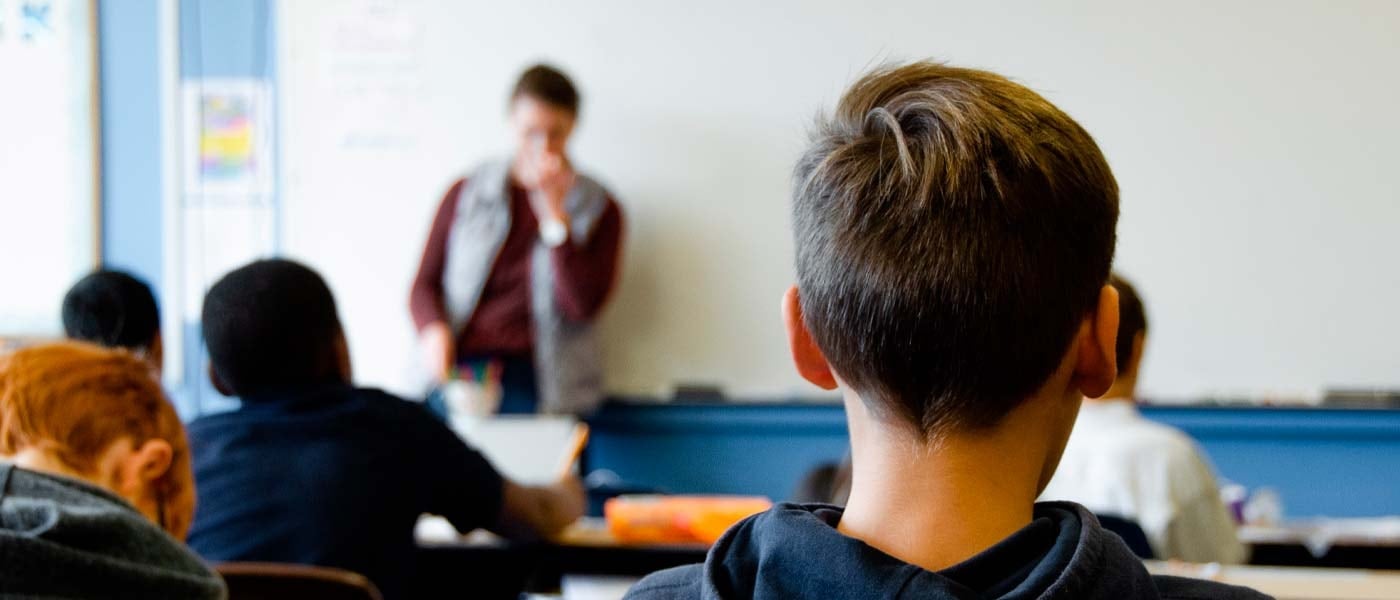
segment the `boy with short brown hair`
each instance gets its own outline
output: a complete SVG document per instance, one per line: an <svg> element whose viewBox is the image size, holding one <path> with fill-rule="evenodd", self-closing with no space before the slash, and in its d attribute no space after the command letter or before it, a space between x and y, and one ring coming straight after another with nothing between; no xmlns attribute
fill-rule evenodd
<svg viewBox="0 0 1400 600"><path fill-rule="evenodd" d="M631 598L1173 598L1255 597L1254 592L1205 582L1150 576L1121 540L1102 529L1089 511L1071 503L1034 503L1056 468L1083 396L1101 395L1114 382L1118 299L1108 281L1118 213L1118 186L1092 137L1064 113L1031 90L990 72L920 62L876 69L852 85L831 117L823 119L795 169L793 211L798 282L782 303L795 365L804 379L843 394L852 444L853 479L847 507L783 504L734 526L712 549L705 564L650 576L629 593Z"/></svg>

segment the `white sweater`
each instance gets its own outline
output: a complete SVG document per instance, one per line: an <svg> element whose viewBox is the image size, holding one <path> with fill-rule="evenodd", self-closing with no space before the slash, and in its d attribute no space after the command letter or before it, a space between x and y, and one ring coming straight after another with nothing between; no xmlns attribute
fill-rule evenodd
<svg viewBox="0 0 1400 600"><path fill-rule="evenodd" d="M1221 500L1214 474L1196 445L1187 435L1173 428L1144 419L1130 400L1085 401L1055 476L1041 495L1041 500L1067 500L1079 503L1096 512L1135 520L1145 532L1157 558L1202 562L1239 563L1245 560L1247 551L1236 535L1234 522Z"/></svg>

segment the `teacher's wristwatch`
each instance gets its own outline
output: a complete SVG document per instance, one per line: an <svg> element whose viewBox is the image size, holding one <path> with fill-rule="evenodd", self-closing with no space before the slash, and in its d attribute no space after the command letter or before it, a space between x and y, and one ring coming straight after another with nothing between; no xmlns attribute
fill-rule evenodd
<svg viewBox="0 0 1400 600"><path fill-rule="evenodd" d="M558 219L552 218L540 220L539 231L541 239L547 247L554 248L563 244L568 239L568 229L564 222Z"/></svg>

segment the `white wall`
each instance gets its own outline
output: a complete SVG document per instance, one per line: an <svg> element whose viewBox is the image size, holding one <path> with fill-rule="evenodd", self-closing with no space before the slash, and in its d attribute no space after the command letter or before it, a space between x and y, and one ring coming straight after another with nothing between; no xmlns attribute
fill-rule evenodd
<svg viewBox="0 0 1400 600"><path fill-rule="evenodd" d="M0 336L60 337L63 333L59 308L70 285L96 266L99 214L95 181L97 171L93 39L91 27L95 17L84 2L59 0L48 7L47 20L21 19L21 4L0 2L0 283Z"/></svg>
<svg viewBox="0 0 1400 600"><path fill-rule="evenodd" d="M868 65L887 59L930 56L1006 73L1044 93L1094 133L1117 173L1123 193L1119 264L1146 296L1154 328L1143 385L1152 396L1181 398L1210 394L1313 393L1331 384L1400 386L1400 320L1391 315L1400 298L1394 234L1400 224L1400 187L1391 173L1399 162L1400 2L1017 2L1013 3L889 2L466 2L402 0L393 2L282 2L280 81L285 183L284 248L325 272L337 292L362 381L403 389L415 349L405 300L430 219L445 185L475 161L507 150L503 99L519 68L539 58L559 63L581 83L585 104L574 152L579 162L608 182L626 209L629 231L622 284L605 316L609 386L617 392L653 394L678 381L719 382L735 395L812 395L789 367L777 310L779 295L792 279L786 208L789 170L813 115Z"/></svg>

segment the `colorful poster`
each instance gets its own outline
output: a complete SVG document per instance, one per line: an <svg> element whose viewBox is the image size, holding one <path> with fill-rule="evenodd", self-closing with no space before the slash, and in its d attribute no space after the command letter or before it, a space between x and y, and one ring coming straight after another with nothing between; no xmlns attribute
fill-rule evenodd
<svg viewBox="0 0 1400 600"><path fill-rule="evenodd" d="M200 99L199 166L201 180L227 182L246 178L255 172L255 157L253 151L253 128L251 116L251 99L244 95L216 94L204 94Z"/></svg>
<svg viewBox="0 0 1400 600"><path fill-rule="evenodd" d="M256 79L197 79L184 83L185 192L188 200L203 200L212 197L246 203L258 203L266 200L273 187L269 116L270 108L266 84Z"/></svg>

